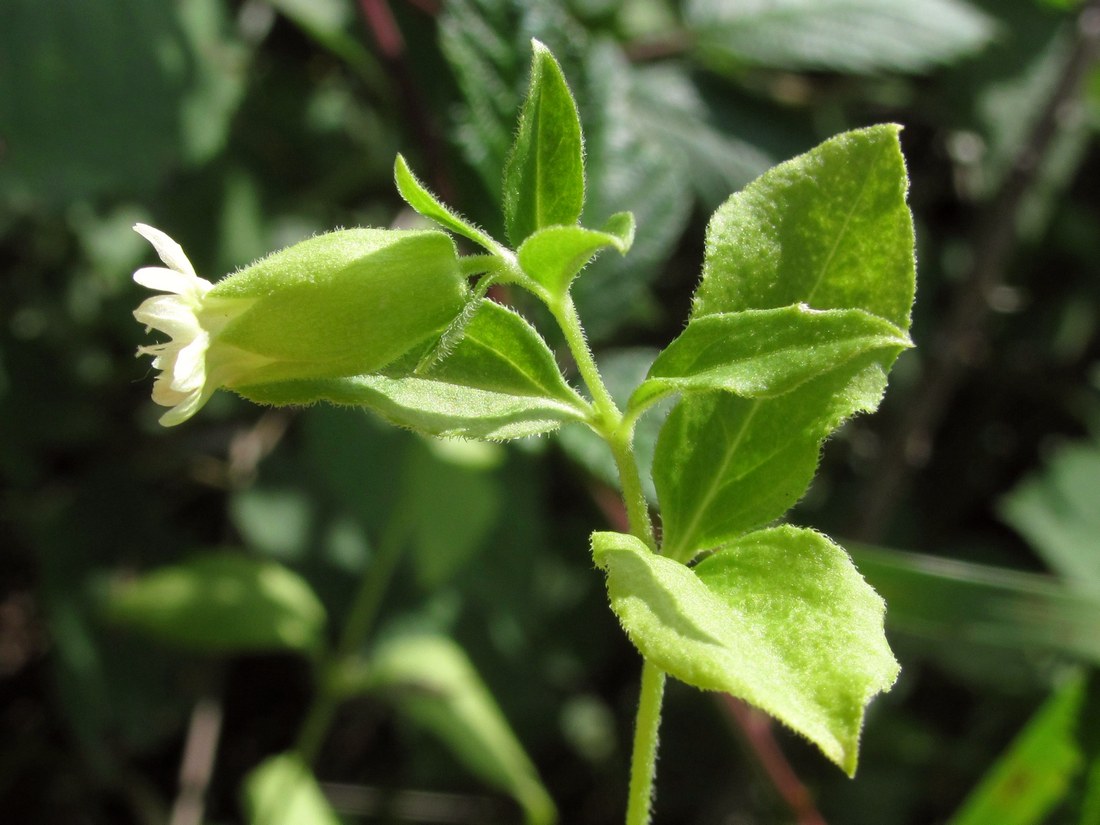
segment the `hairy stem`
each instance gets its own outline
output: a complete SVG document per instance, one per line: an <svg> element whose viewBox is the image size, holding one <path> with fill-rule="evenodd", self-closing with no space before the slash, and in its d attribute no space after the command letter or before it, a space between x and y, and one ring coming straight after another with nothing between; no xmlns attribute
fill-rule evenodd
<svg viewBox="0 0 1100 825"><path fill-rule="evenodd" d="M643 665L639 703L635 725L635 733L631 763L631 770L626 825L649 825L656 767L659 728L665 680L665 674L647 659Z"/></svg>

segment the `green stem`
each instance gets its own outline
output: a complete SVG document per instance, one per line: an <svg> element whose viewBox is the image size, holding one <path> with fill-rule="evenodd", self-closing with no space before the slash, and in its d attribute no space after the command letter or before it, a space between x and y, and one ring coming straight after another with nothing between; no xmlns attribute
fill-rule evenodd
<svg viewBox="0 0 1100 825"><path fill-rule="evenodd" d="M411 524L403 514L409 508L399 507L394 513L380 542L377 554L363 576L349 612L336 650L323 658L317 665L317 694L300 729L296 749L306 763L315 762L342 698L333 692L329 677L333 670L356 653L370 634L384 597L403 551Z"/></svg>
<svg viewBox="0 0 1100 825"><path fill-rule="evenodd" d="M633 435L637 414L626 420L612 398L600 375L592 352L588 345L573 301L568 292L562 301L548 304L561 329L579 370L593 397L597 419L590 423L606 441L611 449L619 474L631 533L657 553L654 531L633 446ZM659 728L665 680L665 674L650 661L644 659L633 747L626 825L649 825L655 775Z"/></svg>
<svg viewBox="0 0 1100 825"><path fill-rule="evenodd" d="M631 769L626 825L649 825L652 804L660 719L665 680L665 674L647 659L643 665L639 703L636 719Z"/></svg>

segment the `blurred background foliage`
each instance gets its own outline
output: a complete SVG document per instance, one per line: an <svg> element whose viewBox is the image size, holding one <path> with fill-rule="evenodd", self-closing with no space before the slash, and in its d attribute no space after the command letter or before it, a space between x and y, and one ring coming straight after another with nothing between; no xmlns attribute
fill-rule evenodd
<svg viewBox="0 0 1100 825"><path fill-rule="evenodd" d="M917 350L902 357L881 414L852 422L827 446L821 473L796 516L848 543L863 572L889 600L888 630L904 669L897 687L871 707L858 777L850 782L803 743L739 706L672 685L662 730L656 823L1100 823L1095 667L1100 661L1100 77L1095 68L1100 6L1051 0L570 0L213 0L3 1L0 8L0 804L7 822L150 825L178 817L192 774L180 775L181 755L203 719L217 719L212 780L198 782L209 824L243 821L239 784L258 763L292 744L313 690L308 662L290 652L220 656L168 646L113 622L102 606L118 583L199 552L231 547L298 572L319 597L333 633L394 520L405 520L408 552L382 605L383 628L415 627L452 640L480 674L569 824L621 820L639 661L614 622L586 549L588 531L619 520L606 459L579 431L505 447L436 445L331 407L267 412L220 393L197 419L169 432L156 425L147 365L132 358L144 334L129 314L141 297L129 274L152 257L130 226L139 219L169 231L209 279L313 233L337 226L414 224L392 187L392 158L400 149L436 191L499 237L499 174L526 79L531 36L551 46L580 100L589 172L586 224L630 208L640 223L632 254L600 258L577 284L579 306L611 381L630 379L679 331L700 266L705 220L722 199L768 167L846 128L889 120L902 123L918 237ZM320 751L315 770L345 822L514 822L519 811L462 745L466 736L370 696L347 702Z"/></svg>

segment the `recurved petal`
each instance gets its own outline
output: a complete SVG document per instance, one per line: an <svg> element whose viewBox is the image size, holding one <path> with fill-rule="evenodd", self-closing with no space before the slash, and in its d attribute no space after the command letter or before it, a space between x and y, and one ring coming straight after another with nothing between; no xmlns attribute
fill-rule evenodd
<svg viewBox="0 0 1100 825"><path fill-rule="evenodd" d="M190 418L202 408L212 395L214 390L208 387L195 390L187 394L170 410L160 417L159 423L166 427L178 425Z"/></svg>
<svg viewBox="0 0 1100 825"><path fill-rule="evenodd" d="M171 269L194 278L198 278L191 264L179 244L163 232L153 227L138 222L133 229L149 241L154 247L162 261Z"/></svg>
<svg viewBox="0 0 1100 825"><path fill-rule="evenodd" d="M195 275L160 267L146 267L136 271L133 276L135 282L150 289L177 294L182 296L193 295L197 298L201 296L212 287L211 283Z"/></svg>
<svg viewBox="0 0 1100 825"><path fill-rule="evenodd" d="M171 384L172 388L181 392L190 392L202 388L206 380L205 359L208 342L206 335L201 335L179 351L171 368Z"/></svg>

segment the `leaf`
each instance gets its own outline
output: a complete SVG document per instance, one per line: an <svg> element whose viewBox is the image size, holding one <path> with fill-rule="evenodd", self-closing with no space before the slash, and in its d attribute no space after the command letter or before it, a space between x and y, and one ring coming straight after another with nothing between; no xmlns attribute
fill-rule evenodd
<svg viewBox="0 0 1100 825"><path fill-rule="evenodd" d="M567 421L584 419L588 404L566 384L550 350L535 330L517 314L486 299L482 302L459 343L448 356L414 377L410 369L403 374L367 375L326 381L277 383L239 389L242 395L260 403L297 404L327 400L336 404L366 406L392 422L425 434L487 439L510 439L551 431Z"/></svg>
<svg viewBox="0 0 1100 825"><path fill-rule="evenodd" d="M232 552L199 554L180 564L163 567L119 586L110 594L107 609L110 618L169 643L194 649L221 653L288 649L314 652L323 644L325 610L304 579L277 563L254 559Z"/></svg>
<svg viewBox="0 0 1100 825"><path fill-rule="evenodd" d="M698 688L728 692L764 710L809 739L848 774L854 775L864 708L874 695L891 687L899 671L881 628L885 605L860 576L843 549L813 531L784 526L750 534L700 562L694 569L649 551L639 539L619 533L593 533L593 551L597 565L607 571L607 586L613 609L630 638L646 658L671 675Z"/></svg>
<svg viewBox="0 0 1100 825"><path fill-rule="evenodd" d="M717 0L693 0L686 9L686 20L696 39L696 48L701 59L722 71L744 63L794 70L828 70L853 73L871 73L883 71L921 72L981 49L993 38L994 21L972 6L959 0L753 0L731 4Z"/></svg>
<svg viewBox="0 0 1100 825"><path fill-rule="evenodd" d="M552 226L537 230L524 241L516 253L523 272L557 298L563 297L574 278L599 250L610 246L624 256L633 241L635 227L632 213L618 213L610 218L604 231L596 231L577 226Z"/></svg>
<svg viewBox="0 0 1100 825"><path fill-rule="evenodd" d="M992 646L1029 653L1053 653L1100 665L1100 636L1095 632L1100 623L1100 604L1047 576L934 556L863 546L852 546L852 554L867 579L890 605L889 620L892 628L943 644Z"/></svg>
<svg viewBox="0 0 1100 825"><path fill-rule="evenodd" d="M340 825L340 820L325 797L310 768L296 753L283 753L269 758L251 772L244 780L242 795L249 825Z"/></svg>
<svg viewBox="0 0 1100 825"><path fill-rule="evenodd" d="M836 370L839 366L880 351L891 361L910 341L890 323L860 310L813 310L802 304L771 310L756 310L708 315L693 319L681 335L657 357L647 379L632 397L632 406L656 395L677 391L723 390L745 397L772 397L789 392L809 380Z"/></svg>
<svg viewBox="0 0 1100 825"><path fill-rule="evenodd" d="M398 154L395 161L394 177L396 185L401 196L415 211L445 228L474 242L491 252L496 252L500 247L493 239L442 203L414 176L402 155Z"/></svg>
<svg viewBox="0 0 1100 825"><path fill-rule="evenodd" d="M1069 681L1046 701L968 797L960 810L950 821L950 825L984 825L995 822L999 825L1038 825L1063 798L1081 767L1082 757L1075 737L1084 696L1084 680L1079 677Z"/></svg>
<svg viewBox="0 0 1100 825"><path fill-rule="evenodd" d="M871 353L775 398L747 399L728 394L703 394L686 397L673 409L660 433L655 452L653 474L662 517L662 553L672 558L687 562L700 551L715 548L749 530L764 525L782 516L804 493L814 476L823 440L848 416L875 409L886 385L886 372Z"/></svg>
<svg viewBox="0 0 1100 825"><path fill-rule="evenodd" d="M907 178L896 125L881 125L838 135L805 154L777 166L732 197L716 211L708 226L703 276L695 298L693 317L752 309L769 309L803 303L815 309L861 309L907 332L915 282L913 222L905 200Z"/></svg>
<svg viewBox="0 0 1100 825"><path fill-rule="evenodd" d="M1100 509L1095 491L1100 490L1100 445L1080 443L1062 447L1053 454L1044 472L1021 483L1002 500L1000 509L1005 519L1027 538L1053 570L1062 576L1068 587L1100 600L1100 555L1097 551L1100 532Z"/></svg>
<svg viewBox="0 0 1100 825"><path fill-rule="evenodd" d="M579 218L584 205L584 165L581 129L577 108L558 63L542 43L532 40L533 56L529 91L521 112L517 134L504 168L503 206L507 235L516 247L537 230L548 226L575 224Z"/></svg>
<svg viewBox="0 0 1100 825"><path fill-rule="evenodd" d="M408 633L389 638L380 645L370 659L370 688L384 692L401 712L439 738L470 771L484 781L512 795L523 808L528 825L547 825L557 820L554 804L539 780L537 773L492 696L464 652L450 639L437 635Z"/></svg>

